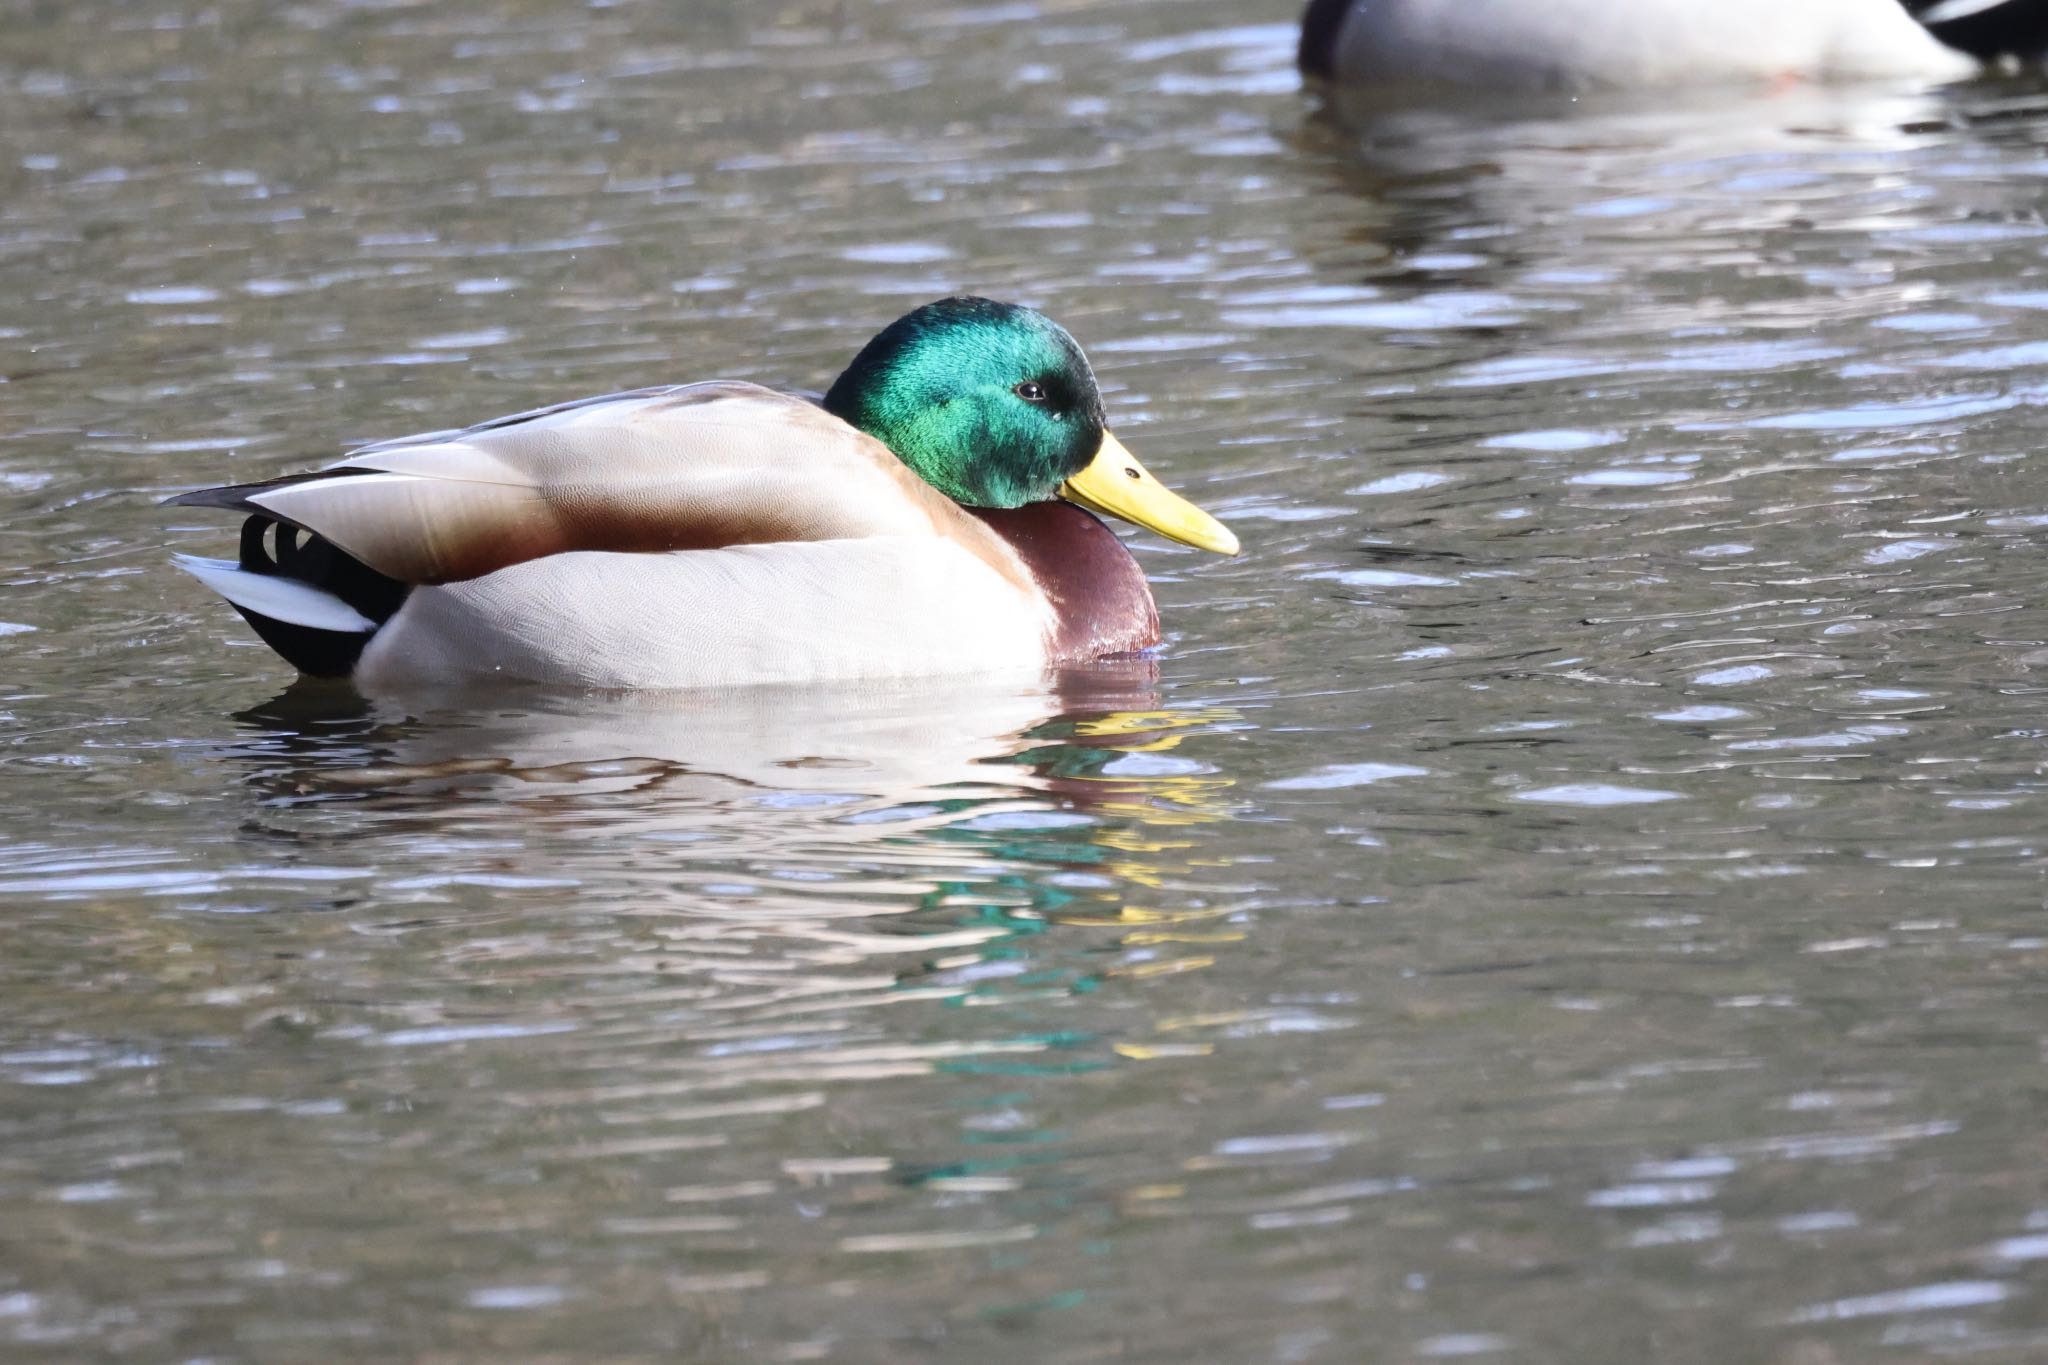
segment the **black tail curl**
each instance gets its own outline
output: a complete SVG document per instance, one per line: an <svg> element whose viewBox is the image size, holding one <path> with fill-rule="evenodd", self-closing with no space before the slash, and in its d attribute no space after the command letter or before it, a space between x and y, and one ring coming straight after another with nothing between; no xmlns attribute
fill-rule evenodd
<svg viewBox="0 0 2048 1365"><path fill-rule="evenodd" d="M1297 51L1297 66L1305 75L1326 78L1333 78L1338 36L1352 4L1352 0L1310 0L1302 16L1302 30Z"/></svg>
<svg viewBox="0 0 2048 1365"><path fill-rule="evenodd" d="M273 515L252 500L255 494L312 480L367 474L372 470L334 469L295 474L258 482L196 489L164 499L163 506L206 507L248 513L240 533L238 567L250 573L286 577L328 592L379 626L397 612L411 590L409 585L378 572L314 532ZM264 642L302 672L315 677L349 676L374 632L330 631L277 620L230 602Z"/></svg>
<svg viewBox="0 0 2048 1365"><path fill-rule="evenodd" d="M372 569L323 538L259 512L245 519L240 535L239 568L252 573L287 577L331 593L380 626L396 613L411 590L410 586ZM374 632L330 631L277 620L235 605L263 641L303 673L317 677L345 677L351 673Z"/></svg>
<svg viewBox="0 0 2048 1365"><path fill-rule="evenodd" d="M2048 50L2048 0L2003 0L1964 12L1942 10L1943 0L1904 0L1907 8L1943 43L1987 62L2009 57L2024 62L2038 61ZM1958 17L1943 18L1945 11Z"/></svg>

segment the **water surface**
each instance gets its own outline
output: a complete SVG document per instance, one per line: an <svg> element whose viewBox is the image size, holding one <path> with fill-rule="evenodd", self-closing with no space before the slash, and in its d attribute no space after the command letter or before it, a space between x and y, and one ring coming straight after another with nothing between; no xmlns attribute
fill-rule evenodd
<svg viewBox="0 0 2048 1365"><path fill-rule="evenodd" d="M2034 463L2048 387L2048 106L2031 83L1418 110L1323 99L1291 74L1292 4L387 5L17 7L0 63L0 1335L21 1359L934 1360L2023 1361L2048 1353L2042 1046L2046 482ZM1159 658L1045 681L662 698L500 697L429 705L301 685L166 555L227 545L218 519L153 506L172 490L293 470L366 440L630 385L724 376L815 388L897 312L958 289L1044 306L1089 347L1125 441L1244 536L1234 562L1135 537L1173 639Z"/></svg>

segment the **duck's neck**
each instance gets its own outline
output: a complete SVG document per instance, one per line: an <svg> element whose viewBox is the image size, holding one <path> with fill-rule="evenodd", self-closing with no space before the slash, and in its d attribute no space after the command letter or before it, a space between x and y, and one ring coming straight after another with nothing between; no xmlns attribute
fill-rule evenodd
<svg viewBox="0 0 2048 1365"><path fill-rule="evenodd" d="M1143 571L1122 543L1095 515L1068 502L1039 502L1015 509L968 508L1017 553L1055 612L1048 660L1053 663L1074 663L1146 648L1159 642L1158 615Z"/></svg>

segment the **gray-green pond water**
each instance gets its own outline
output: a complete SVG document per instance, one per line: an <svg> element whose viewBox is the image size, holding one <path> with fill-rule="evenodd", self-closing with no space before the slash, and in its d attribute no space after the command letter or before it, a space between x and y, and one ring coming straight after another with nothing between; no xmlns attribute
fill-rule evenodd
<svg viewBox="0 0 2048 1365"><path fill-rule="evenodd" d="M2048 103L2031 83L1460 110L1329 109L1291 73L1292 0L993 4L111 4L0 7L0 1357L77 1360L1333 1361L1836 1362L2048 1359L2047 772ZM1234 562L1135 538L1173 637L1161 657L1046 683L647 699L500 696L426 707L303 687L167 555L230 545L224 519L154 506L172 490L298 469L365 440L638 384L727 375L815 388L897 312L959 289L1042 305L1088 345L1129 446L1244 536Z"/></svg>

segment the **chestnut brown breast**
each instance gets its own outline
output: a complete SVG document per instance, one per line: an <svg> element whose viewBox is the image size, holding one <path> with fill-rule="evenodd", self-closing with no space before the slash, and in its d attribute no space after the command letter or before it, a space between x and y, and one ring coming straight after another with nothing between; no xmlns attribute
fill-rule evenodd
<svg viewBox="0 0 2048 1365"><path fill-rule="evenodd" d="M969 509L1015 550L1054 609L1055 622L1048 652L1050 663L1073 663L1146 648L1160 641L1157 612L1144 572L1120 540L1095 515L1073 504L1058 501L1031 504L1017 509Z"/></svg>

